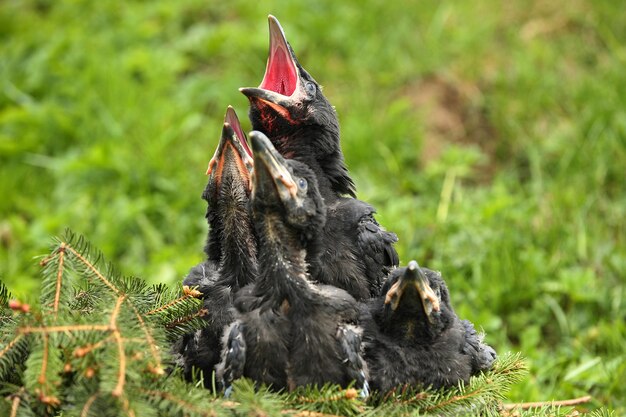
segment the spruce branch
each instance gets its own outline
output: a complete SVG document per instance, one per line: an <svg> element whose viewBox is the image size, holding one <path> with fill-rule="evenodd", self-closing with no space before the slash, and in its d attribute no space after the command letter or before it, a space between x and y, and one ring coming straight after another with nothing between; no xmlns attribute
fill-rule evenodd
<svg viewBox="0 0 626 417"><path fill-rule="evenodd" d="M342 389L339 385L326 384L322 387L312 386L298 388L287 396L288 405L299 411L319 412L323 414L353 416L362 414L365 410L366 406L359 398L359 394L357 390L353 388Z"/></svg>
<svg viewBox="0 0 626 417"><path fill-rule="evenodd" d="M112 392L112 396L119 397L123 394L126 372L126 355L124 349L124 344L119 330L117 326L117 319L122 302L125 300L126 296L120 296L117 300L111 318L111 322L110 324L112 328L113 336L116 342L118 348L119 360L118 380L116 386Z"/></svg>
<svg viewBox="0 0 626 417"><path fill-rule="evenodd" d="M590 402L592 399L592 397L588 395L582 397L571 399L566 400L535 402L513 403L507 403L502 405L502 408L505 410L525 409L538 408L546 406L574 406Z"/></svg>

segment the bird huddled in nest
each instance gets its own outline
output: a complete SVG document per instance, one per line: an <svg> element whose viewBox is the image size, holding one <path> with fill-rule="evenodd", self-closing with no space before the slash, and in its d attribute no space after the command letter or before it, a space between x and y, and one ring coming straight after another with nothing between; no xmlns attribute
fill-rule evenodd
<svg viewBox="0 0 626 417"><path fill-rule="evenodd" d="M406 385L421 387L446 388L457 386L459 382L468 383L471 375L490 369L496 357L495 351L483 342L481 336L469 321L459 319L451 304L448 288L439 273L419 266L416 261L410 261L408 266L394 270L385 283L381 295L370 300L362 316L363 336L365 355L370 371L370 382L373 389L384 392Z"/></svg>
<svg viewBox="0 0 626 417"><path fill-rule="evenodd" d="M374 217L376 211L372 206L357 199L354 183L349 174L340 145L340 130L336 111L324 95L320 86L300 64L277 19L269 15L270 44L266 70L260 87L239 89L249 98L250 106L249 115L253 129L265 133L282 156L305 163L315 174L321 194L327 207L327 223L322 233L324 250L317 256L307 258L311 268L311 274L317 281L343 288L358 300L365 300L379 292L380 286L391 269L398 265L399 259L393 244L397 241L397 236L381 227Z"/></svg>
<svg viewBox="0 0 626 417"><path fill-rule="evenodd" d="M209 180L202 197L207 201L206 217L210 227L205 248L206 260L193 268L183 282L203 293L203 307L207 312L204 328L181 339L175 347L183 363L185 378L192 379L194 367L203 371L206 387L214 370L219 387L229 393L234 379L245 376L278 390L313 384L335 383L345 387L355 383L365 397L370 387L383 393L403 386L448 388L491 368L497 355L469 321L459 319L451 306L449 291L441 275L412 262L399 269L399 258L394 246L398 236L384 229L375 219L375 208L358 198L340 146L340 132L337 114L313 77L301 66L277 19L269 15L269 52L265 73L259 87L239 89L249 98L252 152L233 108L228 107L220 143L208 167Z"/></svg>
<svg viewBox="0 0 626 417"><path fill-rule="evenodd" d="M207 170L208 182L202 196L207 203L206 219L209 225L209 231L205 248L206 260L192 268L184 280L183 285L197 288L203 295L203 303L205 327L193 334L184 336L177 348L183 363L185 379L191 380L194 367L203 373L205 386L210 384L212 371L219 360L223 329L234 320L232 305L234 296L239 289L255 280L257 273L256 259L257 245L251 216L248 208L250 193L250 175L253 163L250 149L234 109L229 106L226 113L220 141Z"/></svg>

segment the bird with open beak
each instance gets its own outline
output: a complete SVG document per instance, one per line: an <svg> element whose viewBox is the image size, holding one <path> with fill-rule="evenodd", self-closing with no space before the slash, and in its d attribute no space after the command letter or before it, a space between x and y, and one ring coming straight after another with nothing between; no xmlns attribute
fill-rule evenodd
<svg viewBox="0 0 626 417"><path fill-rule="evenodd" d="M218 379L228 393L234 379L244 376L268 385L277 390L313 384L337 383L345 387L354 382L367 394L366 370L361 355L360 329L353 325L358 318L359 308L354 298L340 288L313 283L307 271L306 252L315 246L325 222L326 207L317 187L316 175L304 164L293 160L285 160L275 149L267 137L260 132L252 132L250 136L253 150L255 168L252 177L251 207L258 239L258 276L250 292L244 297L253 299L226 332L222 360L217 369Z"/></svg>
<svg viewBox="0 0 626 417"><path fill-rule="evenodd" d="M258 88L241 88L240 91L248 97L250 102L249 114L253 129L260 131L268 136L280 154L289 159L297 159L307 164L316 174L321 194L327 200L331 197L343 195L355 196L355 189L353 181L349 175L340 146L339 124L335 110L323 94L320 86L299 63L291 47L288 43L283 30L277 19L270 15L269 20L270 43L268 60L264 77Z"/></svg>
<svg viewBox="0 0 626 417"><path fill-rule="evenodd" d="M363 312L362 320L365 356L370 372L370 382L373 389L384 392L405 386L442 388L456 386L461 381L467 383L471 375L490 369L496 357L495 350L482 342L482 336L477 333L469 321L459 319L452 307L447 286L439 273L421 267L412 260L407 267L399 268L392 272L383 287L380 297L371 300Z"/></svg>
<svg viewBox="0 0 626 417"><path fill-rule="evenodd" d="M365 202L345 196L355 197L355 188L346 166L340 144L339 124L335 110L323 94L319 85L299 63L277 19L269 15L270 46L265 74L259 87L239 89L249 98L250 104L249 114L253 129L260 131L267 135L280 154L287 158L303 162L315 173L319 189L327 207L327 224L323 233L323 250L317 258L310 253L307 260L311 266L310 273L317 281L343 288L359 301L378 294L381 284L391 269L399 264L398 256L393 245L398 240L395 234L385 230L375 219L375 209Z"/></svg>
<svg viewBox="0 0 626 417"><path fill-rule="evenodd" d="M257 245L250 213L248 209L251 188L250 177L253 165L252 154L234 109L229 106L226 112L221 138L207 169L208 182L201 198L207 201L206 217L210 227L205 248L207 259L192 269L184 280L183 285L197 288L203 295L203 304L205 325L203 329L184 337L179 348L182 359L186 379L191 380L194 368L199 369L203 374L205 386L210 386L212 380L211 374L219 361L223 329L235 319L232 311L233 297L241 288L255 280L257 274L256 263Z"/></svg>

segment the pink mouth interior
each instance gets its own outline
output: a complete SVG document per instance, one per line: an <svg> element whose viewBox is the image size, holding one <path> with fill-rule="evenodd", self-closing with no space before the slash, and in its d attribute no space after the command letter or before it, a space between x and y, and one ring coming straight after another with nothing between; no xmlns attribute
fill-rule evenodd
<svg viewBox="0 0 626 417"><path fill-rule="evenodd" d="M229 111L226 116L226 122L230 124L247 154L252 157L252 152L248 145L246 137L236 116L237 115L231 114Z"/></svg>
<svg viewBox="0 0 626 417"><path fill-rule="evenodd" d="M287 50L282 45L271 49L266 71L262 82L260 88L278 93L287 96L291 96L296 89L297 81L297 76L295 67Z"/></svg>

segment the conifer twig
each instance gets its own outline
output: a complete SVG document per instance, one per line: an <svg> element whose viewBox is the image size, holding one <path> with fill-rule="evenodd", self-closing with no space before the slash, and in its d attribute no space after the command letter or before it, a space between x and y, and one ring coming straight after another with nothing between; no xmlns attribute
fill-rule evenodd
<svg viewBox="0 0 626 417"><path fill-rule="evenodd" d="M124 350L124 346L120 332L117 326L117 317L122 303L126 297L121 295L117 300L115 307L111 316L111 322L110 324L113 329L113 336L116 341L118 348L119 360L118 377L118 381L112 393L112 396L119 397L123 394L126 372L126 356Z"/></svg>
<svg viewBox="0 0 626 417"><path fill-rule="evenodd" d="M119 289L114 286L93 264L71 246L64 242L60 245L65 245L70 252L75 256L90 270L107 286L118 296L120 292Z"/></svg>
<svg viewBox="0 0 626 417"><path fill-rule="evenodd" d="M43 326L37 327L27 326L18 328L17 332L20 336L24 334L37 333L42 333L47 334L63 332L84 331L107 331L111 330L110 325L97 325L99 324L92 325L88 324L86 325L70 325L48 326Z"/></svg>
<svg viewBox="0 0 626 417"><path fill-rule="evenodd" d="M155 341L143 318L139 312L132 303L128 302L128 303L133 310L135 315L146 338L146 342L147 342L151 352L152 356L156 362L155 371L154 373L161 374L165 373L161 365L161 361L157 346Z"/></svg>
<svg viewBox="0 0 626 417"><path fill-rule="evenodd" d="M551 401L530 402L516 403L507 403L502 405L503 409L508 410L521 409L526 410L532 408L538 408L546 406L564 406L562 407L573 406L583 404L591 401L592 397L589 395L581 397L572 399L565 400Z"/></svg>
<svg viewBox="0 0 626 417"><path fill-rule="evenodd" d="M44 334L43 341L43 356L41 370L39 377L37 381L40 386L41 384L41 394L44 398L46 395L45 383L46 381L46 373L48 361L49 349L48 351L49 339L49 334Z"/></svg>
<svg viewBox="0 0 626 417"><path fill-rule="evenodd" d="M125 412L127 413L129 417L136 417L136 416L133 410L131 409L130 408L128 399L125 396L122 400L122 406Z"/></svg>
<svg viewBox="0 0 626 417"><path fill-rule="evenodd" d="M91 406L95 400L96 400L99 395L98 391L96 393L89 397L82 408L80 416L83 417L88 417Z"/></svg>
<svg viewBox="0 0 626 417"><path fill-rule="evenodd" d="M108 337L98 342L79 347L75 348L73 352L73 356L76 357L82 357L86 355L92 351L97 349L101 347L106 343L107 343L111 336Z"/></svg>
<svg viewBox="0 0 626 417"><path fill-rule="evenodd" d="M21 400L20 396L16 394L13 398L12 400L11 407L11 412L10 417L15 417L17 416L17 412L19 408L19 403L20 405Z"/></svg>
<svg viewBox="0 0 626 417"><path fill-rule="evenodd" d="M206 417L216 417L216 414L214 410L206 411L200 409L196 407L191 403L175 396L167 392L155 390L140 390L148 396L157 397L177 404L183 408L199 414Z"/></svg>
<svg viewBox="0 0 626 417"><path fill-rule="evenodd" d="M429 407L424 408L427 411L431 411L437 409L442 408L450 404L473 397L479 394L482 389L479 388L475 390L462 395L453 396L448 399Z"/></svg>
<svg viewBox="0 0 626 417"><path fill-rule="evenodd" d="M180 297L158 308L148 311L145 315L151 315L168 309L173 306L181 303L186 300L190 298L197 298L196 293L201 295L200 291L195 290L188 290L187 286L187 291ZM196 292L190 292L194 291Z"/></svg>
<svg viewBox="0 0 626 417"><path fill-rule="evenodd" d="M207 308L198 310L198 311L186 316L180 317L166 324L165 327L169 329L177 327L181 325L189 322L196 318L205 316L208 312Z"/></svg>
<svg viewBox="0 0 626 417"><path fill-rule="evenodd" d="M127 300L127 303L133 311L145 336L152 355L156 363L155 370L162 372L161 360L154 339L141 315L134 305ZM68 250L73 254L93 273L108 287L117 295L120 295L121 291L96 268L89 260L67 243L63 242Z"/></svg>
<svg viewBox="0 0 626 417"><path fill-rule="evenodd" d="M58 250L59 258L59 263L57 273L56 287L55 292L55 296L53 306L53 310L55 318L58 316L58 312L60 297L62 280L63 272L64 261L65 249L65 243L61 243L61 244Z"/></svg>
<svg viewBox="0 0 626 417"><path fill-rule="evenodd" d="M12 341L8 343L6 347L1 351L0 352L0 358L1 358L9 351L23 338L23 334L18 334Z"/></svg>
<svg viewBox="0 0 626 417"><path fill-rule="evenodd" d="M286 409L288 410L282 410L281 413L284 414L288 414L292 416L293 417L341 417L341 416L334 414L328 414L314 411L302 410Z"/></svg>

